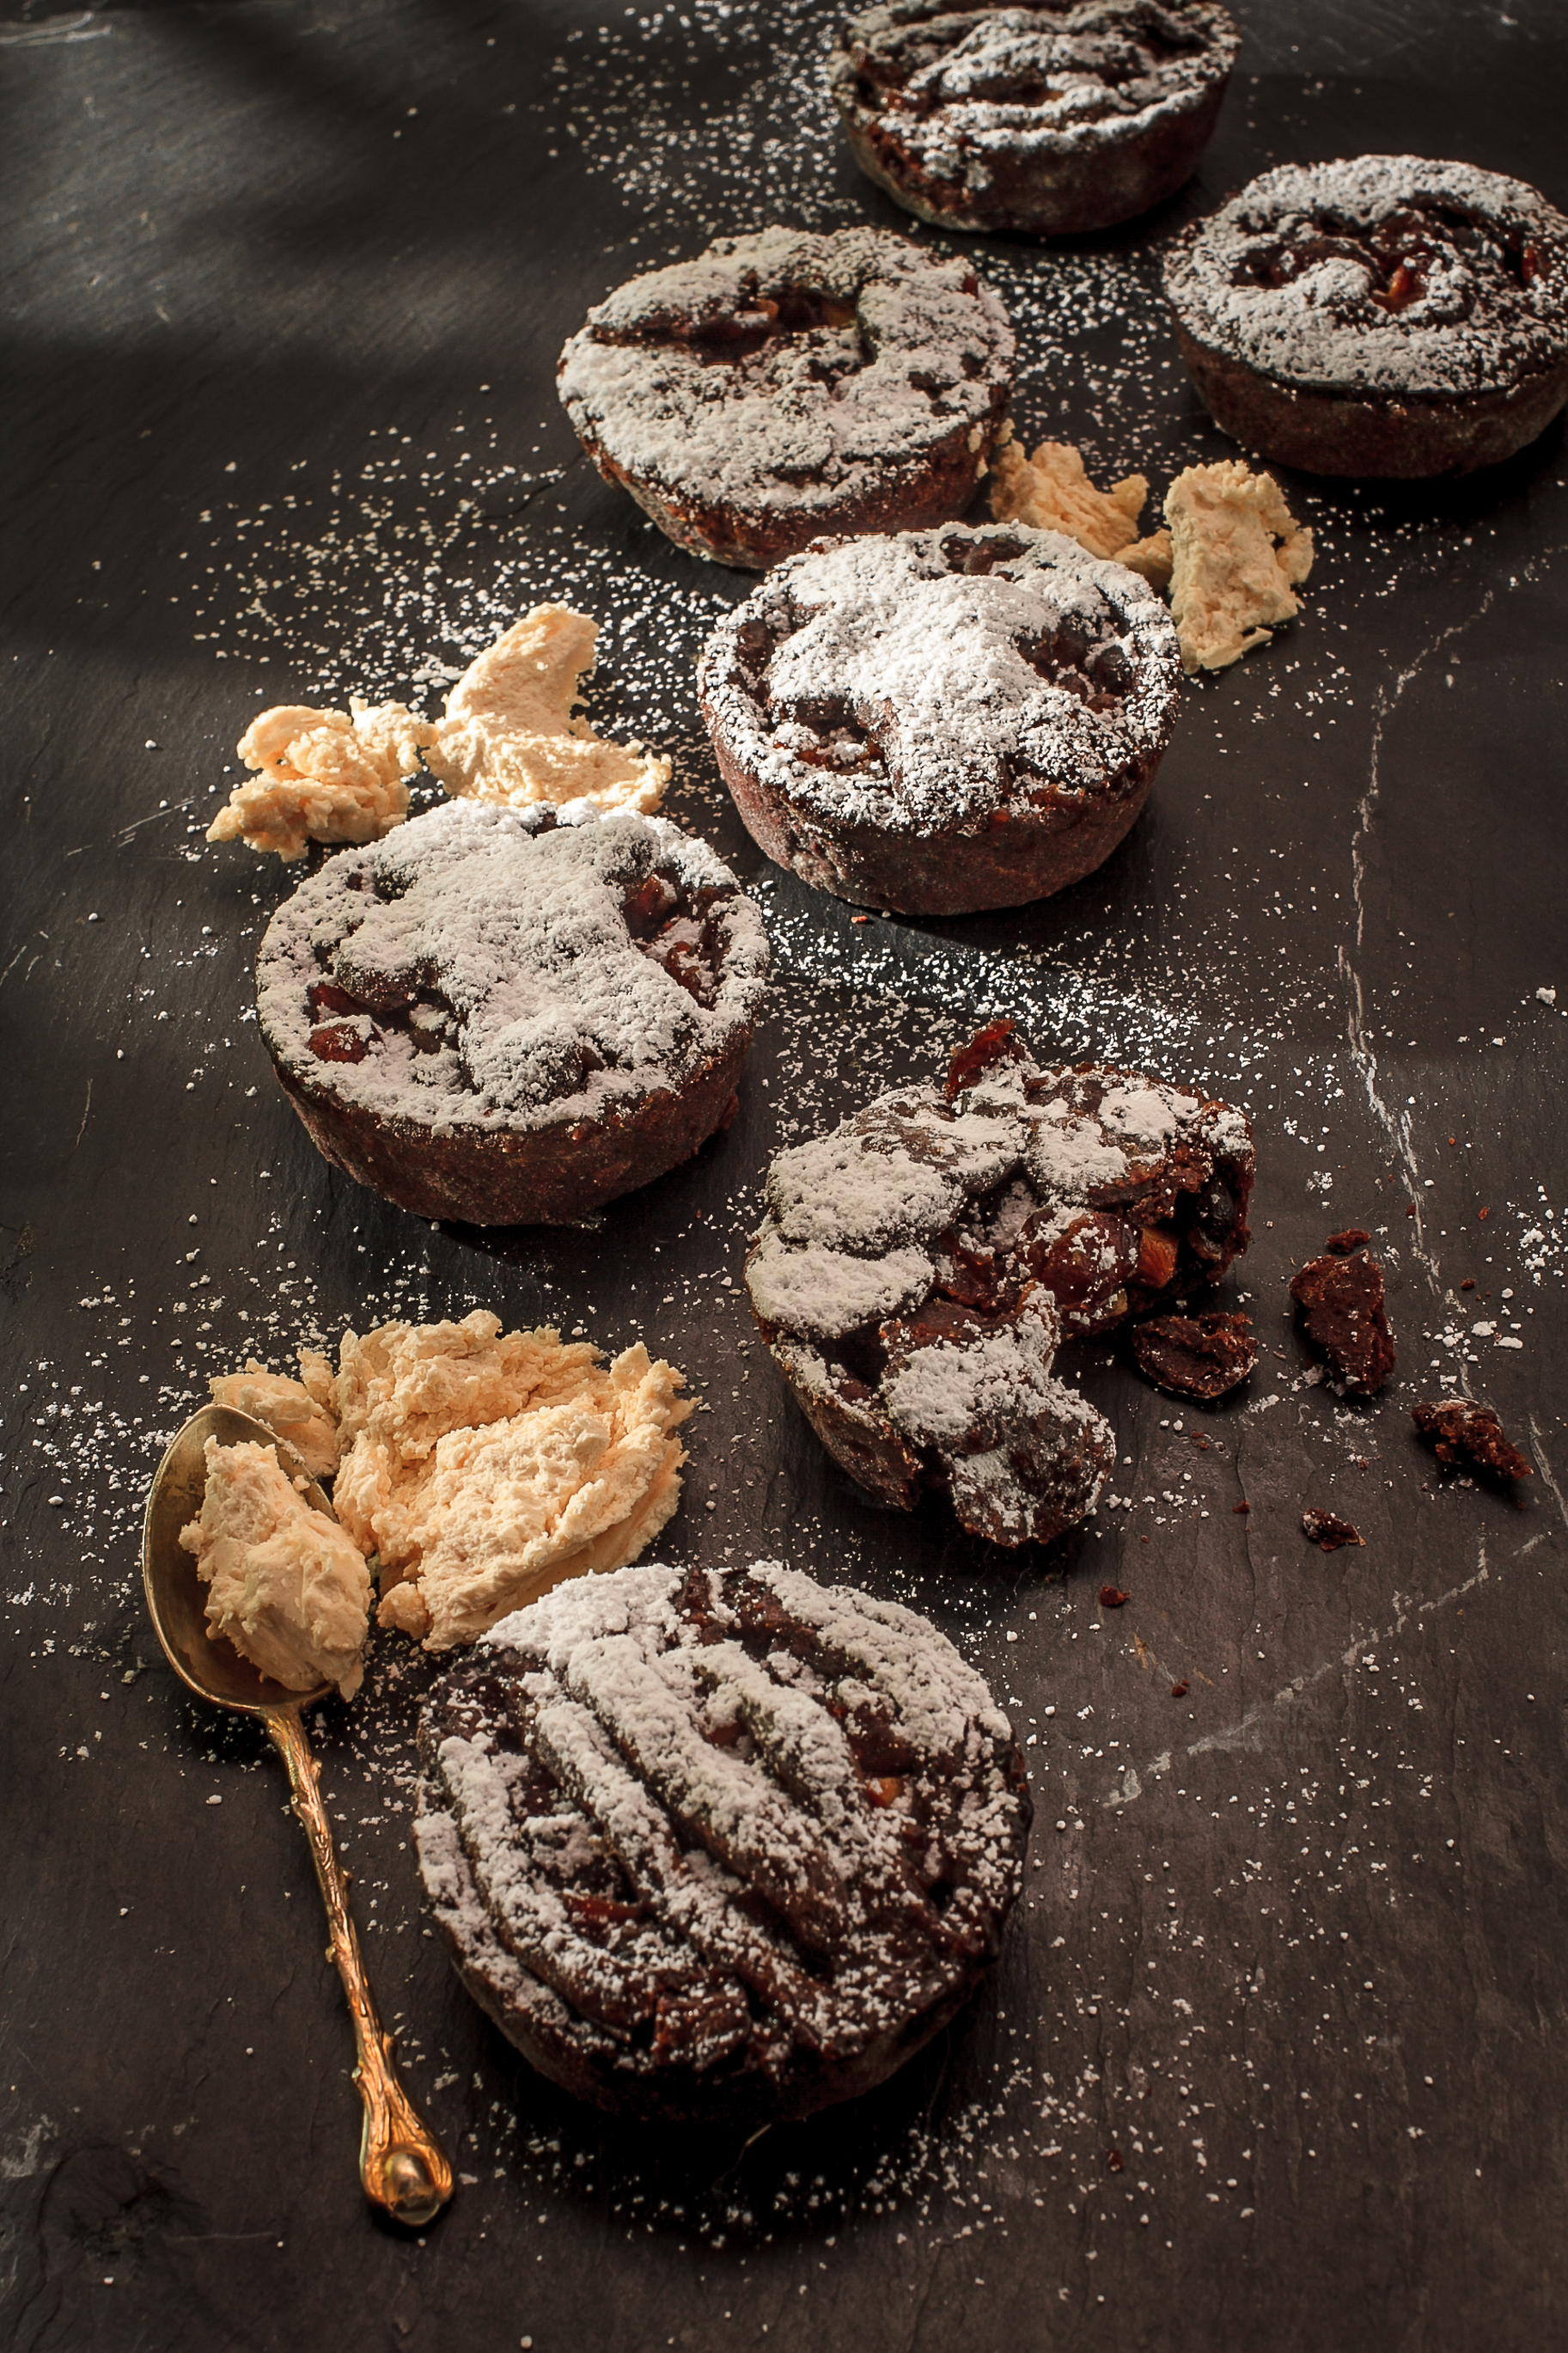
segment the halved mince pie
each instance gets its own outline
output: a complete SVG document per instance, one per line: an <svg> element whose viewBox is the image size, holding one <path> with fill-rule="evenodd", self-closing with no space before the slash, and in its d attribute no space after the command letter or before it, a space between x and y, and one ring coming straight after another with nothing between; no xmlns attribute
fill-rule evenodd
<svg viewBox="0 0 1568 2353"><path fill-rule="evenodd" d="M1247 1243L1247 1211L1256 1166L1249 1123L1243 1112L1192 1091L1100 1067L1041 1070L1005 1021L993 1024L953 1056L946 1082L891 1090L827 1135L778 1155L766 1177L767 1219L746 1262L747 1289L763 1335L817 1435L852 1476L885 1502L910 1509L923 1487L945 1488L964 1527L1005 1546L1048 1540L1089 1511L1115 1459L1115 1438L1105 1419L1051 1369L1060 1336L1096 1334L1218 1279Z"/></svg>
<svg viewBox="0 0 1568 2353"><path fill-rule="evenodd" d="M711 1570L642 1567L574 1581L500 1623L433 1687L419 1727L424 1784L415 1831L425 1888L462 1981L536 2068L586 2101L642 2119L753 2128L864 2093L887 2078L952 2017L991 1968L1019 1883L1031 1809L1020 1750L985 1685L935 1628L908 1609L773 1564Z"/></svg>
<svg viewBox="0 0 1568 2353"><path fill-rule="evenodd" d="M714 632L699 664L699 695L722 774L747 827L770 857L814 884L856 902L911 913L950 914L1026 902L1058 891L1100 865L1136 821L1175 721L1182 661L1173 621L1146 582L1059 535L1016 524L819 543L775 570Z"/></svg>
<svg viewBox="0 0 1568 2353"><path fill-rule="evenodd" d="M272 918L258 962L258 1022L281 1082L319 1150L354 1178L417 1214L484 1225L570 1221L677 1166L733 1115L739 1073L765 986L769 949L759 913L713 852L665 820L626 812L605 817L584 801L517 810L459 801L411 821L381 843L332 857Z"/></svg>
<svg viewBox="0 0 1568 2353"><path fill-rule="evenodd" d="M1181 347L1197 390L1222 429L1265 458L1327 476L1415 477L1471 470L1506 459L1534 439L1568 400L1568 222L1530 185L1461 164L1380 155L1270 171L1173 241L1163 275Z"/></svg>
<svg viewBox="0 0 1568 2353"><path fill-rule="evenodd" d="M1191 174L1214 129L1241 36L1232 17L1211 0L1029 0L1029 5L994 5L984 0L893 0L847 18L828 66L832 93L861 168L906 208L944 227L1058 236L1097 229L1131 218L1175 191Z"/></svg>
<svg viewBox="0 0 1568 2353"><path fill-rule="evenodd" d="M945 259L890 232L859 227L820 236L775 227L752 236L720 239L696 259L637 278L607 297L563 350L558 390L575 430L604 477L625 487L679 546L731 565L761 570L824 533L904 530L957 516L970 504L1004 418L1015 375L1013 332L1002 305L964 259Z"/></svg>

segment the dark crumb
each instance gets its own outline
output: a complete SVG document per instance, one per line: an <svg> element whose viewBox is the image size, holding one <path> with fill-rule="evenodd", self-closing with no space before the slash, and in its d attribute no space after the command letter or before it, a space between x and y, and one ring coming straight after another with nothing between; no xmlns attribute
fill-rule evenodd
<svg viewBox="0 0 1568 2353"><path fill-rule="evenodd" d="M1173 1699L1179 1699L1187 1695L1189 1688L1187 1682L1184 1681L1173 1684L1171 1688L1171 1695Z"/></svg>
<svg viewBox="0 0 1568 2353"><path fill-rule="evenodd" d="M1189 1441L1196 1451L1206 1452L1211 1451L1211 1441L1205 1434L1194 1433L1190 1435Z"/></svg>
<svg viewBox="0 0 1568 2353"><path fill-rule="evenodd" d="M1496 1414L1489 1409L1468 1400L1454 1399L1417 1405L1411 1415L1418 1433L1434 1446L1438 1460L1446 1465L1465 1463L1501 1480L1512 1481L1532 1476L1532 1467L1527 1458L1508 1441Z"/></svg>
<svg viewBox="0 0 1568 2353"><path fill-rule="evenodd" d="M1364 1546L1364 1539L1352 1524L1329 1513L1308 1509L1303 1512L1300 1522L1302 1532L1326 1552L1348 1546Z"/></svg>
<svg viewBox="0 0 1568 2353"><path fill-rule="evenodd" d="M1352 1228L1329 1237L1325 1244L1326 1252L1335 1256L1346 1256L1369 1243L1371 1237L1366 1229Z"/></svg>
<svg viewBox="0 0 1568 2353"><path fill-rule="evenodd" d="M1216 1398L1237 1386L1254 1369L1258 1352L1248 1316L1213 1311L1194 1317L1171 1315L1155 1318L1136 1327L1130 1342L1139 1367L1148 1378L1167 1390L1203 1400Z"/></svg>
<svg viewBox="0 0 1568 2353"><path fill-rule="evenodd" d="M1238 1514L1247 1514L1250 1513L1250 1504L1246 1501L1240 1501L1233 1506L1233 1513Z"/></svg>
<svg viewBox="0 0 1568 2353"><path fill-rule="evenodd" d="M1122 1607L1129 1598L1126 1593L1110 1585L1106 1585L1100 1588L1099 1599L1100 1606L1107 1609L1111 1609Z"/></svg>
<svg viewBox="0 0 1568 2353"><path fill-rule="evenodd" d="M1405 1213L1407 1218L1414 1219L1416 1215L1416 1205L1413 1202L1408 1205Z"/></svg>
<svg viewBox="0 0 1568 2353"><path fill-rule="evenodd" d="M1461 1293L1472 1291L1476 1288L1475 1278L1467 1278L1461 1282L1458 1287Z"/></svg>
<svg viewBox="0 0 1568 2353"><path fill-rule="evenodd" d="M1346 1256L1327 1255L1307 1262L1289 1284L1309 1340L1321 1355L1348 1395L1366 1399L1376 1392L1393 1371L1396 1359L1384 1307L1384 1286L1382 1267L1365 1249L1358 1246ZM1349 1239L1342 1234L1331 1239L1336 1243Z"/></svg>
<svg viewBox="0 0 1568 2353"><path fill-rule="evenodd" d="M1124 2169L1124 2158L1120 2148L1113 2147L1107 2151L1106 2161L1108 2169L1112 2172L1119 2173Z"/></svg>

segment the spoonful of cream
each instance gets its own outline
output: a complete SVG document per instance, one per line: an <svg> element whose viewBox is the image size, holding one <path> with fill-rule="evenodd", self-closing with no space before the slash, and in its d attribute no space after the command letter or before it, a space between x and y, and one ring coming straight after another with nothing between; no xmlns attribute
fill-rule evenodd
<svg viewBox="0 0 1568 2353"><path fill-rule="evenodd" d="M232 1408L211 1404L195 1414L177 1431L153 1481L143 1525L142 1566L147 1606L164 1654L185 1687L210 1704L259 1719L288 1767L294 1810L305 1828L330 1924L331 1947L353 2021L358 2054L354 2076L364 2108L360 2174L366 2196L400 2222L417 2229L431 2221L452 2194L451 2166L402 2087L395 2064L395 2038L380 2024L321 1791L319 1767L302 1728L302 1710L358 1678L352 1648L343 1647L339 1599L332 1588L331 1555L342 1539L331 1504L293 1449L266 1425ZM325 1515L314 1582L326 1595L308 1629L283 1604L289 1579L275 1575L280 1526L301 1513ZM207 1508L209 1476L226 1480L234 1493L226 1516ZM230 1626L247 1655L217 1626Z"/></svg>

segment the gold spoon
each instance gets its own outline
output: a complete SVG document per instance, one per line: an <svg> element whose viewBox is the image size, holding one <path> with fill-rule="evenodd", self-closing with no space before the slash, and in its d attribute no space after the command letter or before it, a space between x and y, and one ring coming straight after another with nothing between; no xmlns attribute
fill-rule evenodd
<svg viewBox="0 0 1568 2353"><path fill-rule="evenodd" d="M328 1956L337 1965L353 2018L358 2052L354 2076L364 2107L360 2170L366 2196L400 2222L417 2229L431 2221L452 2194L452 2170L439 2145L407 2097L395 2068L395 2037L382 2027L370 1989L320 1786L320 1772L300 1721L302 1710L331 1694L330 1682L302 1693L286 1689L241 1656L226 1639L210 1637L205 1612L205 1594L192 1555L178 1544L179 1531L200 1514L205 1485L205 1440L275 1444L279 1461L290 1477L307 1475L296 1451L258 1420L232 1408L208 1405L185 1422L165 1453L151 1487L143 1528L142 1564L146 1599L155 1631L172 1667L188 1689L210 1704L259 1718L287 1767L295 1812L306 1830L331 1932ZM318 1483L307 1479L306 1499L331 1516L333 1508Z"/></svg>

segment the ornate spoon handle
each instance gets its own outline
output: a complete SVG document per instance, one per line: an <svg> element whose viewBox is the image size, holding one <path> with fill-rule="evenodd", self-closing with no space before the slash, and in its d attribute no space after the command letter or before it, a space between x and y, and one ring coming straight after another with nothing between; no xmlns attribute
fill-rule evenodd
<svg viewBox="0 0 1568 2353"><path fill-rule="evenodd" d="M395 2064L395 2037L382 2027L367 1978L320 1786L319 1767L296 1712L268 1712L266 1728L287 1765L295 1812L306 1830L331 1934L327 1957L336 1963L354 2025L357 2052L355 2077L364 2109L360 2175L367 2197L404 2224L417 2228L430 2221L450 2197L454 2179L446 2156L403 2089Z"/></svg>

